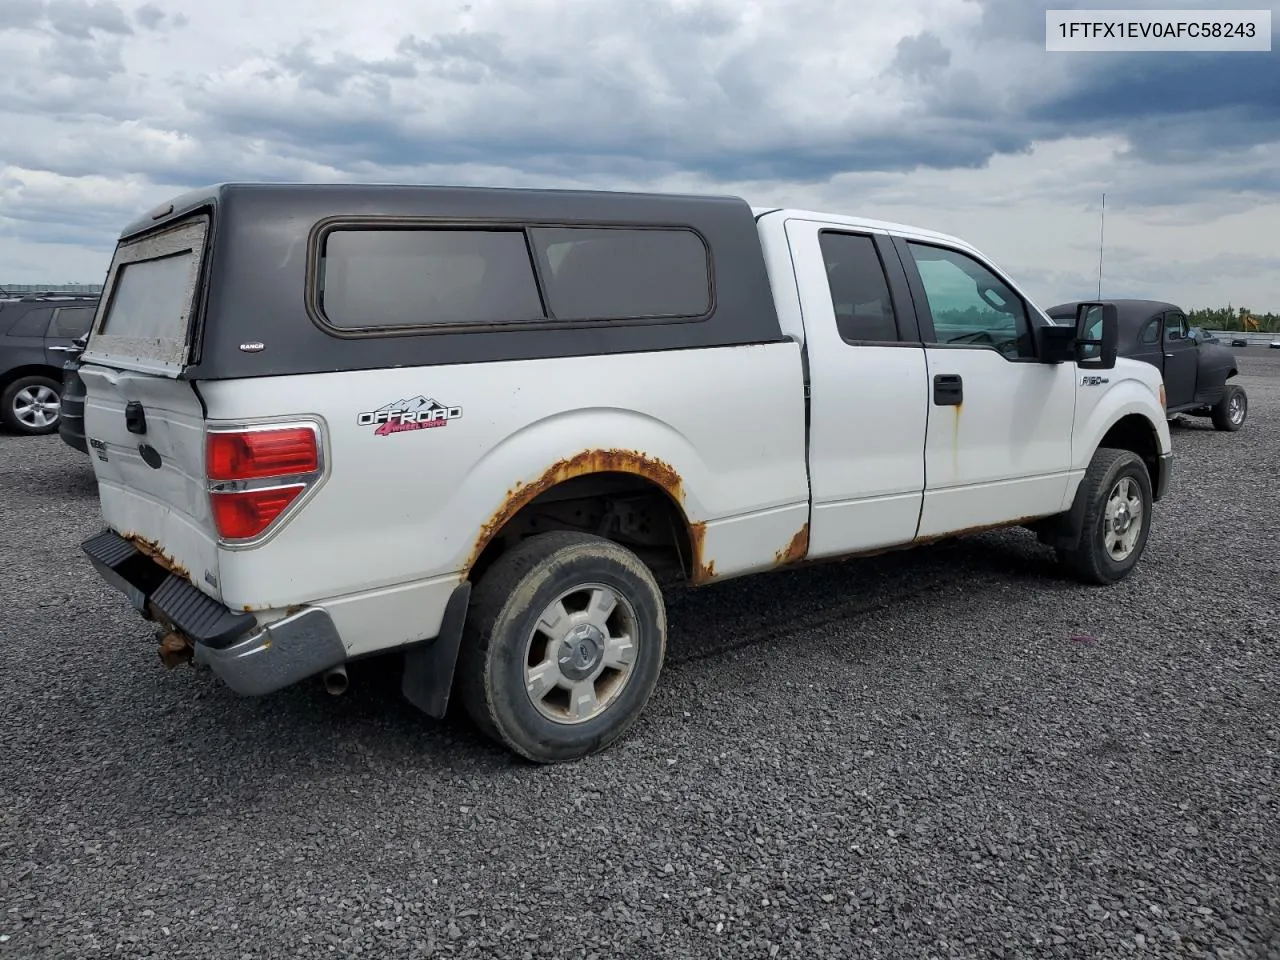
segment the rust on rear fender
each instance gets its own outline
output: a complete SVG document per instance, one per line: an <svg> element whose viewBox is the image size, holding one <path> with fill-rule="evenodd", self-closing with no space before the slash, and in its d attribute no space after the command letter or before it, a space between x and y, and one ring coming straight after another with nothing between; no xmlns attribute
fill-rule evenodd
<svg viewBox="0 0 1280 960"><path fill-rule="evenodd" d="M648 479L664 490L683 512L684 492L682 480L678 472L668 463L639 451L622 449L597 449L583 451L570 458L561 459L549 467L532 483L519 481L507 491L502 504L482 527L474 547L463 568L467 576L483 551L502 528L522 509L541 494L570 479L600 473L625 473ZM693 567L695 571L701 569L702 539L692 528L706 529L700 524L690 524L690 539L693 546Z"/></svg>

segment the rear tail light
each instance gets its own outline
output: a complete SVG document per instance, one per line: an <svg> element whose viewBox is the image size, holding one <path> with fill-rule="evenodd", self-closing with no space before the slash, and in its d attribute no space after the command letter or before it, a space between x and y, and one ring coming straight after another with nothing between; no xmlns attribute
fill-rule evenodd
<svg viewBox="0 0 1280 960"><path fill-rule="evenodd" d="M284 487L230 493L220 492L212 494L212 512L220 537L230 540L250 539L264 531L305 489L304 485L298 484Z"/></svg>
<svg viewBox="0 0 1280 960"><path fill-rule="evenodd" d="M308 427L287 428L238 432L216 432L209 435L207 445L207 475L210 480L226 481L259 479L314 472L317 468L319 452L315 431Z"/></svg>
<svg viewBox="0 0 1280 960"><path fill-rule="evenodd" d="M320 478L322 471L322 447L318 424L290 424L277 426L228 430L216 429L208 434L206 446L206 469L212 517L219 536L223 541L242 542L258 538L282 518Z"/></svg>

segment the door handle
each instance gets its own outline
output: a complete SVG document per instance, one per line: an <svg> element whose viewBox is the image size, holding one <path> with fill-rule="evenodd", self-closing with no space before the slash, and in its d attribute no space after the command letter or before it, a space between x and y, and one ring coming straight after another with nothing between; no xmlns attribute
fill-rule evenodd
<svg viewBox="0 0 1280 960"><path fill-rule="evenodd" d="M145 412L142 404L137 401L129 401L126 406L125 411L126 427L129 432L137 434L145 434L147 430Z"/></svg>
<svg viewBox="0 0 1280 960"><path fill-rule="evenodd" d="M963 403L963 383L960 375L950 374L936 374L933 380L933 400L936 405L951 405L958 406Z"/></svg>
<svg viewBox="0 0 1280 960"><path fill-rule="evenodd" d="M47 348L51 351L70 353L78 352L78 348L70 346L54 345Z"/></svg>
<svg viewBox="0 0 1280 960"><path fill-rule="evenodd" d="M1173 358L1175 355L1172 353L1165 353L1164 357L1169 358Z"/></svg>

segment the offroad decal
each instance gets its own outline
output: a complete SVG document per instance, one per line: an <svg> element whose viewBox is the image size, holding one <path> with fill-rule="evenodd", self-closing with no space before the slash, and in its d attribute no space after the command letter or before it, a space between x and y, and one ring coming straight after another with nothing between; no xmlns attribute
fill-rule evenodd
<svg viewBox="0 0 1280 960"><path fill-rule="evenodd" d="M446 406L432 399L420 395L409 399L402 399L385 405L375 410L358 414L357 422L361 426L375 426L374 435L381 436L406 431L447 426L449 422L462 417L462 408L458 406Z"/></svg>

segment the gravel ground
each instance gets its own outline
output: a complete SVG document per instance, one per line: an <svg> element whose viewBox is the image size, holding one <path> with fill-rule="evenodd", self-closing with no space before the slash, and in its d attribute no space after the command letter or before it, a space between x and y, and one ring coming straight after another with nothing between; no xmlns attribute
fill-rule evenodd
<svg viewBox="0 0 1280 960"><path fill-rule="evenodd" d="M396 698L385 674L352 671L353 689L338 699L309 684L265 699L239 699L202 671L161 669L149 629L91 571L76 545L98 527L89 464L54 438L0 437L0 632L0 957L807 957L1280 957L1280 688L1276 504L1280 504L1280 358L1262 354L1241 360L1253 410L1243 433L1217 434L1202 420L1175 430L1176 476L1139 573L1113 589L1085 589L1056 578L1030 534L997 533L911 553L741 581L672 597L672 658L644 719L615 750L572 766L532 769L485 742L466 722L426 720Z"/></svg>

